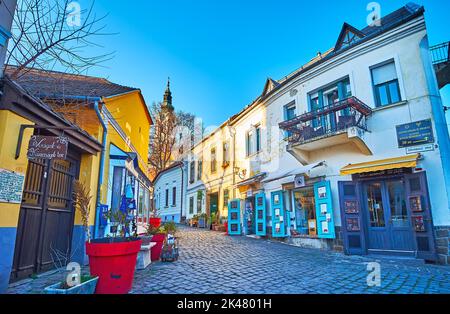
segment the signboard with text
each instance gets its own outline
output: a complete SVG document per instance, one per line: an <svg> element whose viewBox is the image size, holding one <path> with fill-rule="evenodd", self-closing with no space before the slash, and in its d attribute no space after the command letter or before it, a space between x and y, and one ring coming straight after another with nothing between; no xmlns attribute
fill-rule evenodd
<svg viewBox="0 0 450 314"><path fill-rule="evenodd" d="M31 138L29 144L27 155L29 159L66 159L67 155L69 141L67 137L60 136L60 137L34 135Z"/></svg>
<svg viewBox="0 0 450 314"><path fill-rule="evenodd" d="M422 145L427 144L431 144L435 142L433 132L431 119L429 119L406 124L400 125L396 127L399 148L403 148Z"/></svg>

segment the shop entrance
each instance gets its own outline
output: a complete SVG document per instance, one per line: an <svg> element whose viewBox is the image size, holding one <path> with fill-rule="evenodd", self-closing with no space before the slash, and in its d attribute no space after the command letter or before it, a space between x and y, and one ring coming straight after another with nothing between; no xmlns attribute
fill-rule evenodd
<svg viewBox="0 0 450 314"><path fill-rule="evenodd" d="M215 212L216 214L218 213L218 209L219 195L218 193L214 193L209 195L209 202L210 206L209 207L210 215L214 214Z"/></svg>
<svg viewBox="0 0 450 314"><path fill-rule="evenodd" d="M391 254L397 252L403 255L413 255L416 250L415 245L413 228L407 206L406 187L403 177L399 179L374 181L366 182L363 186L363 190L368 222L368 250L372 253L381 253L387 251Z"/></svg>
<svg viewBox="0 0 450 314"><path fill-rule="evenodd" d="M73 180L78 177L80 155L72 155L65 160L30 160L28 166L19 218L11 281L25 278L32 274L44 272L52 269L57 265L64 264L65 258L70 258L74 217L74 209L72 197Z"/></svg>
<svg viewBox="0 0 450 314"><path fill-rule="evenodd" d="M251 196L253 197L248 197L245 201L244 223L244 230L246 235L254 235L256 234L255 221L255 197Z"/></svg>

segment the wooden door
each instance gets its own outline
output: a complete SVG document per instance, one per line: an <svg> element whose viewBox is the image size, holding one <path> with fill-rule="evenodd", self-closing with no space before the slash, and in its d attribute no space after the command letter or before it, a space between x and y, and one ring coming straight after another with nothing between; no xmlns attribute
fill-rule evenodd
<svg viewBox="0 0 450 314"><path fill-rule="evenodd" d="M65 160L30 160L26 176L23 196L16 239L15 252L11 280L25 278L31 274L43 272L65 263L66 259L70 260L72 245L72 236L74 217L74 208L72 200L73 180L78 176L79 168L79 159L69 158Z"/></svg>

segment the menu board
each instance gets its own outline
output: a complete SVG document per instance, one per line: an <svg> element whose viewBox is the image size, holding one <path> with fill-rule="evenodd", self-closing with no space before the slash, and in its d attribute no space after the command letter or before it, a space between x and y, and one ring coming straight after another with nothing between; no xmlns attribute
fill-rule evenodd
<svg viewBox="0 0 450 314"><path fill-rule="evenodd" d="M25 176L5 169L0 169L0 202L5 203L12 203L19 204L22 202L22 198Z"/></svg>

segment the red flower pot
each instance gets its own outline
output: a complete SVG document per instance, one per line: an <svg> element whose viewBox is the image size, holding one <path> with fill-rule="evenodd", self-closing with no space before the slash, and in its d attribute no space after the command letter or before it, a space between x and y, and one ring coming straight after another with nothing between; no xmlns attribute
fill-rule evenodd
<svg viewBox="0 0 450 314"><path fill-rule="evenodd" d="M151 261L159 261L161 254L163 246L166 236L166 234L161 233L153 235L151 242L155 242L157 244L151 248Z"/></svg>
<svg viewBox="0 0 450 314"><path fill-rule="evenodd" d="M137 257L141 247L142 239L128 241L124 239L120 242L109 243L110 239L93 240L91 243L86 243L86 253L89 257L90 269L91 276L98 276L99 278L96 290L96 294L126 294L131 290L132 286Z"/></svg>
<svg viewBox="0 0 450 314"><path fill-rule="evenodd" d="M163 219L159 218L150 218L149 221L150 225L155 228L159 228L161 225L161 220Z"/></svg>

